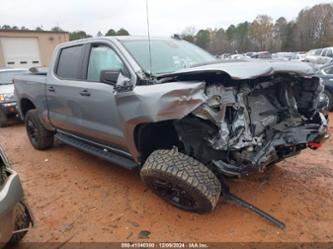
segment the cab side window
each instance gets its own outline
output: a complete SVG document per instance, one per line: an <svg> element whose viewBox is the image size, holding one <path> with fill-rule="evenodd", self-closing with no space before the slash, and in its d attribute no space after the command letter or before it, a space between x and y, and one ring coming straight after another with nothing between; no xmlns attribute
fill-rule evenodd
<svg viewBox="0 0 333 249"><path fill-rule="evenodd" d="M109 47L105 45L96 45L92 47L89 60L87 76L87 80L99 82L100 80L101 71L104 70L124 70L124 65L120 58L119 57L115 52L114 50Z"/></svg>

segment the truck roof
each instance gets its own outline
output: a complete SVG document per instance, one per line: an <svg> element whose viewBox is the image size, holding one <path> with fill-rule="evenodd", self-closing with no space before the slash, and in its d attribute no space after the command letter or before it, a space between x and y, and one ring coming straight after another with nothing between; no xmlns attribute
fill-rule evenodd
<svg viewBox="0 0 333 249"><path fill-rule="evenodd" d="M120 41L137 40L148 40L148 36L106 36L106 38L111 38L111 39L113 38ZM177 38L166 37L163 37L153 36L155 37L150 37L150 40L173 40Z"/></svg>
<svg viewBox="0 0 333 249"><path fill-rule="evenodd" d="M81 43L94 41L96 40L107 39L115 41L119 41L144 40L148 40L148 37L146 36L102 36L100 37L94 37L76 40L60 44L60 45L65 44L76 44ZM159 37L153 36L155 37L150 37L150 40L174 40L177 38L165 37Z"/></svg>

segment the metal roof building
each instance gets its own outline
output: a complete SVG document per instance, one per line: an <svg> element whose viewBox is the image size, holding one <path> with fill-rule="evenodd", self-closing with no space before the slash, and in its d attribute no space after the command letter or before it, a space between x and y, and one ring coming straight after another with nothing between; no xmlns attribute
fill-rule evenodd
<svg viewBox="0 0 333 249"><path fill-rule="evenodd" d="M6 66L16 68L29 68L35 66L47 66L51 57L54 47L60 43L65 42L69 40L69 36L67 32L36 31L24 30L0 30L0 66Z"/></svg>

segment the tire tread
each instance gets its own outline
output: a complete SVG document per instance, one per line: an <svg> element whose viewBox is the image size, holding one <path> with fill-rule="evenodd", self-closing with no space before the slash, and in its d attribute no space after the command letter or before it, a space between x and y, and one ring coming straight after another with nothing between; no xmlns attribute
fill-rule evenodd
<svg viewBox="0 0 333 249"><path fill-rule="evenodd" d="M25 118L25 124L27 128L27 123L29 119L33 122L34 122L37 127L38 131L38 136L39 138L37 143L33 143L28 134L29 139L31 143L34 147L35 148L39 150L44 150L49 148L53 146L54 140L54 133L46 129L42 124L39 118L37 110L33 109L28 111Z"/></svg>
<svg viewBox="0 0 333 249"><path fill-rule="evenodd" d="M156 150L148 157L140 173L143 180L145 183L147 178L167 175L173 177L175 182L183 182L188 186L202 198L206 199L210 207L203 210L199 207L198 212L208 212L215 208L220 196L221 190L221 186L220 182L213 172L204 165L195 159L187 155L174 150Z"/></svg>

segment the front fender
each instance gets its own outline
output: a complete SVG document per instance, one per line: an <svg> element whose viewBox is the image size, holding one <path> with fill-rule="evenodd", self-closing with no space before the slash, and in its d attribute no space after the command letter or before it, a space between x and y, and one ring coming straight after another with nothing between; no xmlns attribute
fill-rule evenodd
<svg viewBox="0 0 333 249"><path fill-rule="evenodd" d="M119 115L122 121L125 141L130 152L136 161L138 161L139 155L134 140L134 131L136 126L145 123L154 123L169 120L181 119L206 102L207 98L204 91L205 87L205 82L171 82L173 83L168 83L152 85L138 86L135 87L132 92L124 92L116 94L116 102L118 107Z"/></svg>

